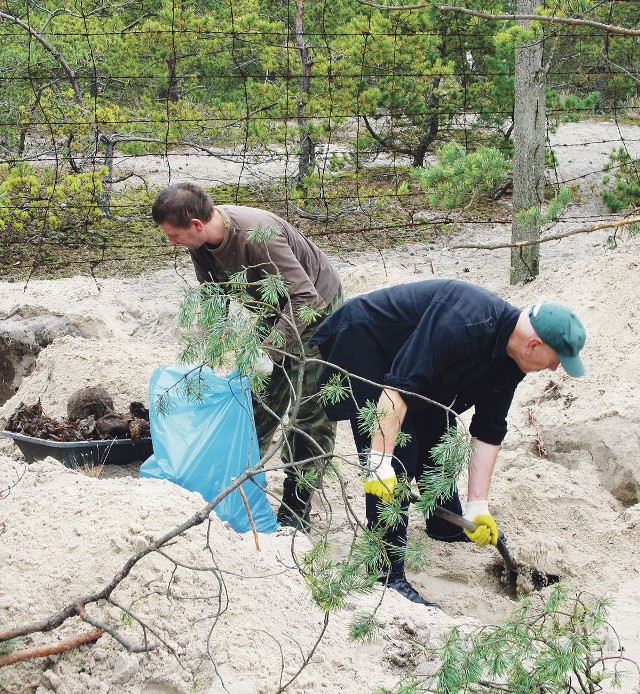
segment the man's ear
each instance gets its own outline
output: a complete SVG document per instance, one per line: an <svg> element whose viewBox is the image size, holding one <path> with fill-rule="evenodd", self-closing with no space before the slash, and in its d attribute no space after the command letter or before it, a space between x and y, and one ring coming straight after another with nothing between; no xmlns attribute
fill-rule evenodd
<svg viewBox="0 0 640 694"><path fill-rule="evenodd" d="M528 356L533 352L534 348L545 343L537 336L532 336L527 342L525 346L525 351Z"/></svg>
<svg viewBox="0 0 640 694"><path fill-rule="evenodd" d="M203 230L203 223L200 219L194 218L190 220L191 224L194 225L197 231L200 232Z"/></svg>

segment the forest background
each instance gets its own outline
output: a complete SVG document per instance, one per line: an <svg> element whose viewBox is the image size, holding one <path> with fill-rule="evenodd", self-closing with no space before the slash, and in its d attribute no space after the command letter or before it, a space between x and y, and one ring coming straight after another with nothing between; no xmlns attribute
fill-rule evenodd
<svg viewBox="0 0 640 694"><path fill-rule="evenodd" d="M457 8L429 3L404 11L361 2L261 2L255 1L182 3L166 2L85 3L56 4L4 2L0 14L3 42L0 51L2 119L0 123L0 271L3 277L54 276L78 272L108 273L134 271L168 262L172 254L149 230L149 205L155 192L147 158L154 155L175 181L191 159L211 158L199 182L220 202L269 206L334 250L374 243L381 247L403 241L438 237L466 218L488 226L509 219L510 211L494 203L510 190L514 134L516 47L535 42L544 46L545 126L551 132L560 122L593 116L634 117L638 91L637 13L632 1L519 3L561 23L508 21L519 5L514 2L464 2ZM602 172L603 194L615 214L638 203L635 164L624 147L612 149L610 171ZM564 192L550 177L546 199L569 193L579 182L566 181ZM553 167L554 152L548 147L545 162Z"/></svg>

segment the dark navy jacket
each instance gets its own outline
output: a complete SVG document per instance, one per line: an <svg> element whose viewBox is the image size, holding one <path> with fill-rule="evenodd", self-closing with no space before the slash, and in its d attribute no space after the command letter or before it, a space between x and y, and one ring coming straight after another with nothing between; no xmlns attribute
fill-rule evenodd
<svg viewBox="0 0 640 694"><path fill-rule="evenodd" d="M500 445L507 431L506 419L515 389L525 375L506 353L507 342L516 325L520 310L487 290L458 280L429 280L379 290L351 299L320 324L310 343L318 346L324 359L352 374L365 378L379 385L371 385L352 378L350 382L353 397L325 407L329 418L336 420L354 418L367 400L377 402L383 385L421 395L452 408L458 414L474 406L470 434L487 443ZM435 406L403 393L409 410ZM326 367L317 385L323 386L336 370Z"/></svg>

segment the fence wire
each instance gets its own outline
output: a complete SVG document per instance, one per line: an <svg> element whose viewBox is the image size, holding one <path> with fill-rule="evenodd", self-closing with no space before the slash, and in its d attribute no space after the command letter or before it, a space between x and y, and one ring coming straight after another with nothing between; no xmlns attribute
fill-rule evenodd
<svg viewBox="0 0 640 694"><path fill-rule="evenodd" d="M264 206L283 216L335 252L360 247L384 248L411 240L432 240L461 222L485 225L511 224L509 207L495 203L509 194L508 180L481 204L448 211L432 204L412 171L433 165L446 142L457 141L469 152L484 145L500 148L508 158L512 148L514 25L437 11L434 7L409 11L383 10L348 0L334 2L211 0L190 4L174 1L36 3L1 0L0 19L0 277L56 276L79 272L132 272L180 260L151 222L149 209L156 192L167 184L190 180L206 188L216 202ZM637 119L639 73L638 38L577 25L544 26L549 140L558 161L571 157L571 147L597 146L604 153L589 171L563 178L550 162L549 181L554 187L598 180L604 188L621 166L633 178L640 137L624 126ZM561 122L606 117L617 124L617 137L573 144L554 141L554 130ZM637 29L639 21L632 2L596 3L588 18ZM608 151L619 155L607 163Z"/></svg>

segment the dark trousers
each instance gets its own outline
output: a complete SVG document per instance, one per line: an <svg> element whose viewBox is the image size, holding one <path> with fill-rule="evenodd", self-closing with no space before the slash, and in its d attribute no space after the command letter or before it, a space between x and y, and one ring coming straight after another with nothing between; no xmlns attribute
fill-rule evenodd
<svg viewBox="0 0 640 694"><path fill-rule="evenodd" d="M266 453L277 428L290 412L290 406L294 403L298 405L297 414L287 422L293 426L288 432L281 453L281 458L288 476L294 477L305 469L323 465L330 460L334 449L337 424L329 420L319 400L317 389L317 382L323 368L321 364L304 361L311 358L321 360L322 356L316 346L312 347L308 344L319 322L306 328L301 337L303 356L286 357L282 365L275 365L264 392L254 398L254 415L261 456ZM322 316L328 315L344 302L341 288ZM301 387L297 392L300 375Z"/></svg>
<svg viewBox="0 0 640 694"><path fill-rule="evenodd" d="M420 488L420 480L425 470L434 468L437 463L432 457L430 451L439 441L449 426L453 424L453 418L445 411L436 406L414 411L408 411L403 422L402 431L410 435L410 441L404 446L395 448L393 466L398 478L406 477L410 481L416 480ZM404 513L401 520L396 526L387 528L383 538L389 547L388 556L391 574L399 574L404 572L404 549L406 548L408 515ZM426 520L427 532L435 536L448 537L456 536L460 533L460 529L434 515ZM378 527L380 499L373 494L365 494L367 526L372 528ZM359 431L357 420L350 420L355 443L361 460L366 462L366 455L371 445L371 439ZM463 513L457 489L449 499L441 501L439 505L458 514ZM403 501L401 510L408 511L409 501Z"/></svg>

